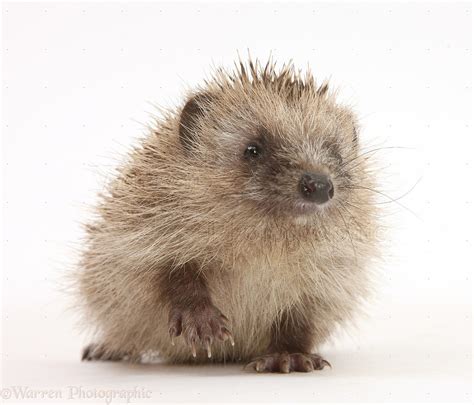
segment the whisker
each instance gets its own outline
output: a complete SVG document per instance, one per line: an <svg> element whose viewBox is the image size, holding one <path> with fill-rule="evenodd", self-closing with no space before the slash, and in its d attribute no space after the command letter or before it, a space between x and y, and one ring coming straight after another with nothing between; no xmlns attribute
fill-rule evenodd
<svg viewBox="0 0 474 405"><path fill-rule="evenodd" d="M340 168L344 168L345 167L350 163L369 154L374 153L381 150L392 149L412 149L414 148L399 146L389 146L385 147L379 147L357 154L354 158L347 160L344 164L340 166Z"/></svg>
<svg viewBox="0 0 474 405"><path fill-rule="evenodd" d="M344 224L345 229L348 236L350 240L354 256L354 260L356 261L356 265L358 263L356 251L355 246L353 242L352 236L347 224L347 223L341 211L338 206L336 207L335 207Z"/></svg>
<svg viewBox="0 0 474 405"><path fill-rule="evenodd" d="M421 218L413 211L401 203L397 200L382 192L371 188L358 185L354 186L341 186L341 188L352 189L362 189L373 192L380 195L390 200L389 201L381 202L377 203L379 204L384 204L390 202L396 203L398 205L406 210L413 215L419 220L421 221Z"/></svg>
<svg viewBox="0 0 474 405"><path fill-rule="evenodd" d="M395 202L403 198L408 195L411 191L413 191L415 187L419 184L422 179L422 175L414 184L411 188L400 196L398 197L393 200ZM384 204L392 202L393 201L384 201L386 202L381 202L378 204Z"/></svg>

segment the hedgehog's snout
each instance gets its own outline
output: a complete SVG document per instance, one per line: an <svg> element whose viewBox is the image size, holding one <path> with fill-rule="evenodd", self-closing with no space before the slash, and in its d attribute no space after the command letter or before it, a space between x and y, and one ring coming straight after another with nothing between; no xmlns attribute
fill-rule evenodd
<svg viewBox="0 0 474 405"><path fill-rule="evenodd" d="M298 188L301 195L305 200L313 202L317 204L322 204L330 200L334 195L334 187L332 182L328 175L320 173L304 173L301 178L299 182Z"/></svg>

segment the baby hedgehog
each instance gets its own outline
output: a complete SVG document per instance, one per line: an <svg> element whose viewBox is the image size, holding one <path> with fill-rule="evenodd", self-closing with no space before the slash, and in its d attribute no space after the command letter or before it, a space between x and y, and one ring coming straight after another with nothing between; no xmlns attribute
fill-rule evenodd
<svg viewBox="0 0 474 405"><path fill-rule="evenodd" d="M101 198L95 221L87 227L87 236L75 282L85 318L94 328L96 341L84 349L83 360L138 360L151 351L170 362L246 362L245 369L260 372L306 372L323 369L329 363L314 351L342 324L349 321L370 290L369 262L375 251L376 207L373 190L374 177L365 154L360 151L356 119L348 108L338 105L326 84L317 85L310 73L302 75L290 64L277 69L272 61L265 65L251 61L239 64L232 73L220 69L176 111L164 113L152 131L131 154Z"/></svg>

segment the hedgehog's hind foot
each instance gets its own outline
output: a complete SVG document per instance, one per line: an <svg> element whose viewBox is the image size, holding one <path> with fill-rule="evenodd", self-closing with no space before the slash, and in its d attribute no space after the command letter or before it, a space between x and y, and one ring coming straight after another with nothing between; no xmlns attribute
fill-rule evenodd
<svg viewBox="0 0 474 405"><path fill-rule="evenodd" d="M90 344L84 348L82 352L82 361L115 361L130 360L130 353L117 350L113 350L107 349L106 345L100 344Z"/></svg>
<svg viewBox="0 0 474 405"><path fill-rule="evenodd" d="M245 366L245 370L250 370L258 372L278 372L282 373L299 372L310 372L316 370L321 370L326 366L331 367L330 363L317 354L301 353L292 353L285 352L281 353L276 353L264 355L257 358Z"/></svg>

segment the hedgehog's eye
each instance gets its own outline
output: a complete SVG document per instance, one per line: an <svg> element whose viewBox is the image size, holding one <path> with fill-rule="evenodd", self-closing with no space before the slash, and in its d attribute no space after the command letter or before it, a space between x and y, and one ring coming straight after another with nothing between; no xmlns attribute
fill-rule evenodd
<svg viewBox="0 0 474 405"><path fill-rule="evenodd" d="M261 149L258 145L254 144L249 144L246 149L244 153L245 158L249 158L250 159L258 157L261 155Z"/></svg>

